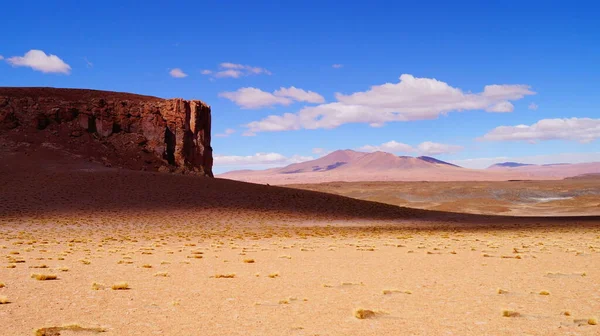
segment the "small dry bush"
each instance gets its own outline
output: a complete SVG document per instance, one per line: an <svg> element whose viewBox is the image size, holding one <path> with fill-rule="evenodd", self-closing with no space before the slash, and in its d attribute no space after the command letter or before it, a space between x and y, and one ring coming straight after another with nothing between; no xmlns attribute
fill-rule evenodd
<svg viewBox="0 0 600 336"><path fill-rule="evenodd" d="M57 280L58 278L56 275L52 274L39 274L35 273L31 275L31 278L42 281L47 280Z"/></svg>
<svg viewBox="0 0 600 336"><path fill-rule="evenodd" d="M119 282L114 284L110 287L114 290L126 290L130 289L130 288L127 282Z"/></svg>

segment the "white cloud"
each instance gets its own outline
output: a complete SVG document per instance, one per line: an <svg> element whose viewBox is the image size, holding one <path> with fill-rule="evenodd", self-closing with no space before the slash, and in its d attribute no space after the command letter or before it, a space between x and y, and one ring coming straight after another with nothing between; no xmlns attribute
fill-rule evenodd
<svg viewBox="0 0 600 336"><path fill-rule="evenodd" d="M323 148L313 148L312 151L313 154L322 154L326 152L327 151Z"/></svg>
<svg viewBox="0 0 600 336"><path fill-rule="evenodd" d="M282 105L286 106L291 104L295 101L314 102L324 102L324 98L317 93L296 88L292 86L289 88L281 88L272 93L266 92L256 88L249 87L241 88L236 91L219 93L219 96L230 100L239 106L245 109L253 109L267 107L277 105Z"/></svg>
<svg viewBox="0 0 600 336"><path fill-rule="evenodd" d="M220 64L220 67L230 69L242 69L246 66L239 64L237 64L226 62Z"/></svg>
<svg viewBox="0 0 600 336"><path fill-rule="evenodd" d="M214 77L219 78L238 78L242 76L243 74L243 72L238 70L233 69L229 69L227 70L219 71L215 73Z"/></svg>
<svg viewBox="0 0 600 336"><path fill-rule="evenodd" d="M387 122L434 119L453 111L478 110L484 110L488 112L511 112L514 107L510 101L519 100L525 96L534 94L527 85L485 85L483 92L477 93L464 92L460 89L452 87L446 83L430 78L417 78L411 75L403 74L399 83L389 83L377 86L372 86L370 90L349 95L336 94L337 102L324 104L313 107L306 107L295 113L286 113L282 115L271 115L261 120L252 122L245 126L252 132L277 131L320 128L331 129L347 123L366 123L375 126L381 126Z"/></svg>
<svg viewBox="0 0 600 336"><path fill-rule="evenodd" d="M504 162L516 162L528 164L540 164L563 163L575 163L596 162L600 162L600 152L590 152L588 153L564 153L544 155L528 156L512 157L502 156L504 157L482 158L478 158L455 160L449 160L455 164L466 168L481 169L486 168L494 164Z"/></svg>
<svg viewBox="0 0 600 336"><path fill-rule="evenodd" d="M380 151L394 153L402 153L413 152L416 150L412 146L407 144L401 143L394 141L390 141L377 146L370 145L366 145L357 149L362 151L373 152Z"/></svg>
<svg viewBox="0 0 600 336"><path fill-rule="evenodd" d="M423 142L415 147L410 145L394 141L390 141L377 146L367 145L358 148L358 150L370 152L380 151L392 153L408 153L417 152L424 155L434 155L455 153L462 150L462 146L430 142L430 141Z"/></svg>
<svg viewBox="0 0 600 336"><path fill-rule="evenodd" d="M278 153L258 153L248 156L237 156L215 155L214 160L214 166L240 166L263 165L278 165L289 164L313 160L313 157L295 155L288 157Z"/></svg>
<svg viewBox="0 0 600 336"><path fill-rule="evenodd" d="M70 74L71 67L56 55L47 55L44 51L32 49L23 56L13 56L5 60L14 67L29 67L35 70L45 73L57 73Z"/></svg>
<svg viewBox="0 0 600 336"><path fill-rule="evenodd" d="M215 134L216 137L228 137L230 135L235 133L236 132L235 129L227 128L223 133Z"/></svg>
<svg viewBox="0 0 600 336"><path fill-rule="evenodd" d="M460 151L464 148L462 146L446 144L436 143L428 141L419 144L417 148L420 153L427 155L452 154Z"/></svg>
<svg viewBox="0 0 600 336"><path fill-rule="evenodd" d="M342 64L333 64L332 67L336 69L342 68L344 65Z"/></svg>
<svg viewBox="0 0 600 336"><path fill-rule="evenodd" d="M4 58L1 54L0 56L0 60L3 60Z"/></svg>
<svg viewBox="0 0 600 336"><path fill-rule="evenodd" d="M523 141L536 142L542 140L566 140L577 141L583 143L588 143L600 138L600 119L582 118L575 118L551 119L543 119L531 125L501 126L497 127L480 138L480 140L499 141Z"/></svg>
<svg viewBox="0 0 600 336"><path fill-rule="evenodd" d="M284 97L278 97L271 93L262 91L262 90L250 87L241 88L233 92L223 92L219 93L219 96L230 100L239 106L245 109L253 109L276 105L290 105L293 101L292 99Z"/></svg>
<svg viewBox="0 0 600 336"><path fill-rule="evenodd" d="M264 68L247 65L225 62L220 64L218 70L211 70L207 69L200 71L204 75L211 75L215 78L239 78L244 76L264 74L267 75L273 74L268 70Z"/></svg>
<svg viewBox="0 0 600 336"><path fill-rule="evenodd" d="M187 74L183 72L180 68L173 68L169 73L172 77L177 78L183 78L188 76Z"/></svg>
<svg viewBox="0 0 600 336"><path fill-rule="evenodd" d="M324 97L317 93L312 91L306 91L293 86L289 88L282 87L272 93L276 96L283 97L287 97L299 102L320 103L326 102L325 101Z"/></svg>
<svg viewBox="0 0 600 336"><path fill-rule="evenodd" d="M534 110L534 111L538 109L539 107L538 105L532 102L532 103L529 104L528 107L529 110Z"/></svg>

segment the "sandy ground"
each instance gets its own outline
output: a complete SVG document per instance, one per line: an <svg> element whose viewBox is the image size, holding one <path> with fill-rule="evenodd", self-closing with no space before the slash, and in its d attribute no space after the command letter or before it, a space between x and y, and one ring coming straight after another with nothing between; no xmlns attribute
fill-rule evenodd
<svg viewBox="0 0 600 336"><path fill-rule="evenodd" d="M288 185L295 188L333 193L354 198L414 208L433 210L479 214L531 216L549 216L600 215L600 179L591 176L587 178L537 181L478 181L456 182L336 182L317 184L306 184Z"/></svg>
<svg viewBox="0 0 600 336"><path fill-rule="evenodd" d="M305 227L260 225L232 221L211 225L166 220L166 213L164 218L140 217L124 222L102 218L72 220L27 220L20 223L2 223L0 246L3 256L0 278L5 287L0 292L11 303L0 305L0 322L3 326L3 335L29 335L34 329L76 323L83 327L103 327L108 335L394 335L407 334L432 335L565 335L598 335L598 326L588 324L588 319L600 316L600 230L596 227L565 226L557 228L494 229L474 230L418 229L403 226L347 222L343 224L312 223ZM352 313L359 308L372 310L380 314L365 320L356 319ZM33 273L58 275L58 279L41 281L30 277ZM111 290L110 285L126 281L129 290ZM503 310L517 311L520 317L503 317ZM215 276L235 274L235 278L219 278ZM508 292L499 295L499 288Z"/></svg>
<svg viewBox="0 0 600 336"><path fill-rule="evenodd" d="M13 155L10 161L0 157L0 301L0 335L32 335L37 328L51 328L39 335L441 335L599 335L600 329L595 323L600 314L600 221L598 217L547 218L525 218L464 215L408 209L308 191L247 184L235 181L107 169L87 164L77 165L71 160L46 165L42 153L28 153L26 157ZM56 280L36 280L31 274L56 275ZM114 291L111 286L126 281L128 289ZM71 325L70 330L52 328ZM356 308L365 310L356 317Z"/></svg>

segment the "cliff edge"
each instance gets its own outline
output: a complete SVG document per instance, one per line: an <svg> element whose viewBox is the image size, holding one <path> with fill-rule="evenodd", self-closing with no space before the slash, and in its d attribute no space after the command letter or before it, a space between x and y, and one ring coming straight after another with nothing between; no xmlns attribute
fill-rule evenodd
<svg viewBox="0 0 600 336"><path fill-rule="evenodd" d="M115 166L132 169L190 172L213 177L212 169L213 161L211 143L211 108L200 100L167 99L124 93L78 89L38 88L0 88L0 135L4 140L29 145L36 143L60 148L79 156L87 156L108 166Z"/></svg>

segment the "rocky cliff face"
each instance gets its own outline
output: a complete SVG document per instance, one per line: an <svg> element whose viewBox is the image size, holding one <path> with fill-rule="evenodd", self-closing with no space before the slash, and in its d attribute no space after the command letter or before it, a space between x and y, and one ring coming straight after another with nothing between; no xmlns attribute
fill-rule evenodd
<svg viewBox="0 0 600 336"><path fill-rule="evenodd" d="M193 172L212 177L211 118L211 108L199 100L167 99L123 93L90 90L39 88L0 88L0 133L11 134L44 132L49 130L58 137L67 130L70 138L78 138L85 134L90 139L109 145L122 157L124 151L132 152L132 144L138 147L140 152L150 153L165 163L161 166L153 165L157 168Z"/></svg>

